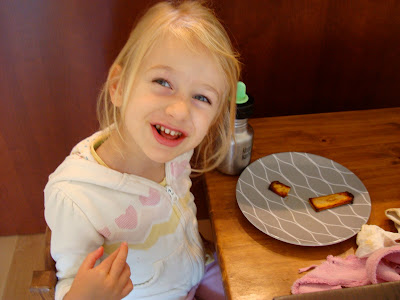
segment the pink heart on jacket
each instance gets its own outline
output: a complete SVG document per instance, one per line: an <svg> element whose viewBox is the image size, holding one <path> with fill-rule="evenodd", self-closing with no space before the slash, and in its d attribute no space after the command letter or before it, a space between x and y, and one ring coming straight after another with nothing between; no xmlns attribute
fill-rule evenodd
<svg viewBox="0 0 400 300"><path fill-rule="evenodd" d="M148 206L157 205L160 201L160 192L155 189L151 188L149 190L149 196L147 197L144 196L140 196L139 199L142 204L143 205Z"/></svg>
<svg viewBox="0 0 400 300"><path fill-rule="evenodd" d="M187 168L189 163L187 160L186 160L179 162L175 162L171 163L171 171L172 175L176 178L180 176Z"/></svg>
<svg viewBox="0 0 400 300"><path fill-rule="evenodd" d="M119 217L115 219L115 223L117 224L119 228L126 229L134 229L137 225L137 213L134 207L133 206L129 206L126 210L125 214L120 215Z"/></svg>

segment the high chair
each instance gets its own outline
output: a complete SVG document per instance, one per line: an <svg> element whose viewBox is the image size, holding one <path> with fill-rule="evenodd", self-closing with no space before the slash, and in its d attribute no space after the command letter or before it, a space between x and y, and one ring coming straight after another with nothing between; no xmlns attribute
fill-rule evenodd
<svg viewBox="0 0 400 300"><path fill-rule="evenodd" d="M49 300L54 299L55 295L55 286L57 282L55 263L51 256L50 252L51 230L46 226L45 237L45 253L44 251L45 270L33 271L32 279L31 284L29 289L31 294L40 295L41 299L45 300Z"/></svg>

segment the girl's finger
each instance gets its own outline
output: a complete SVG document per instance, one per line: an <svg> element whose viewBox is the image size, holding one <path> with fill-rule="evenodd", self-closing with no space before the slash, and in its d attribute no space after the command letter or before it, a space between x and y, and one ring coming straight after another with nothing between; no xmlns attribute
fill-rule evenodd
<svg viewBox="0 0 400 300"><path fill-rule="evenodd" d="M116 277L114 278L118 278L124 269L125 266L128 253L128 247L126 242L124 242L119 246L119 251L115 259L112 264L111 268L109 272L110 275Z"/></svg>
<svg viewBox="0 0 400 300"><path fill-rule="evenodd" d="M117 249L112 253L97 266L97 268L102 270L106 273L109 273L111 269L111 267L118 254L120 250L120 247Z"/></svg>
<svg viewBox="0 0 400 300"><path fill-rule="evenodd" d="M102 256L104 252L104 249L101 245L100 247L88 254L82 263L80 267L80 269L84 270L88 270L93 268L97 260Z"/></svg>
<svg viewBox="0 0 400 300"><path fill-rule="evenodd" d="M129 265L126 263L125 262L125 266L118 280L118 285L121 290L124 288L130 279L131 274Z"/></svg>
<svg viewBox="0 0 400 300"><path fill-rule="evenodd" d="M122 291L121 296L121 298L123 298L127 296L133 289L134 287L132 282L129 278L129 280Z"/></svg>

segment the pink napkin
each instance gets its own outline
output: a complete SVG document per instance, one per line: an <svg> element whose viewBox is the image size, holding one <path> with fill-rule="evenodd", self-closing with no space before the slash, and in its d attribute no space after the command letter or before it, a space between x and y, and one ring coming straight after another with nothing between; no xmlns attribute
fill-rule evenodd
<svg viewBox="0 0 400 300"><path fill-rule="evenodd" d="M343 287L350 287L366 285L373 283L377 283L400 280L400 246L392 246L394 247L382 248L372 253L369 257L361 258L354 255L350 255L345 258L337 257L330 255L326 258L328 259L319 266L312 266L298 270L301 273L313 269L315 269L293 283L292 290L292 294L298 294L319 291L334 289L339 289Z"/></svg>

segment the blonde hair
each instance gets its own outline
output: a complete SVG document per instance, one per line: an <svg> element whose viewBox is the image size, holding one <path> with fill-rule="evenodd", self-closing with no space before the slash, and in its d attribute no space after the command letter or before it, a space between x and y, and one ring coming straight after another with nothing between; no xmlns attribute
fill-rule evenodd
<svg viewBox="0 0 400 300"><path fill-rule="evenodd" d="M97 111L101 129L111 128L113 124L118 133L124 121L124 114L136 75L144 58L150 51L157 40L171 34L185 42L191 50L196 51L196 43L200 43L211 55L219 65L225 80L226 90L219 102L220 104L215 118L212 123L206 136L196 149L192 160L193 170L200 173L208 171L219 165L225 156L230 143L236 110L236 88L240 73L240 64L238 60L238 55L233 48L227 32L211 10L198 1L180 1L178 2L161 2L151 7L139 21L130 35L128 40L111 67L105 84L99 97ZM122 96L122 105L116 108L111 101L110 88L116 85L116 94ZM120 68L117 77L113 73L116 68Z"/></svg>

